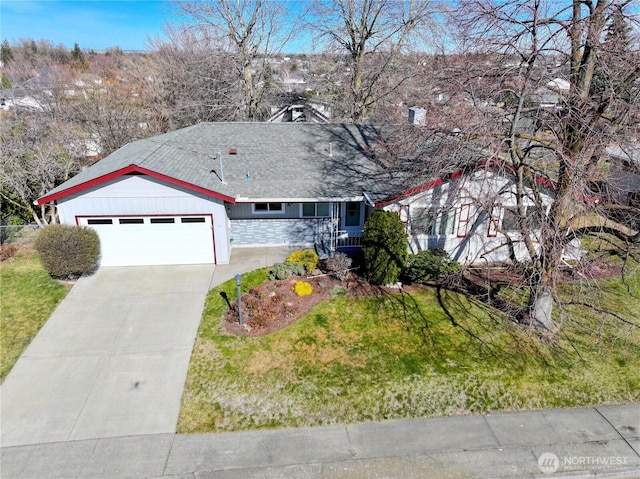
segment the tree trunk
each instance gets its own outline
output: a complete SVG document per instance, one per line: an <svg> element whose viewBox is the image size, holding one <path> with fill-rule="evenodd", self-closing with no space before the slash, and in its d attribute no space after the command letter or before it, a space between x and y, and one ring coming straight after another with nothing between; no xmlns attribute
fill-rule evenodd
<svg viewBox="0 0 640 479"><path fill-rule="evenodd" d="M551 285L541 281L541 283L532 289L529 305L530 316L533 324L537 329L545 329L551 331L555 329L555 324L552 318L553 302L553 290Z"/></svg>

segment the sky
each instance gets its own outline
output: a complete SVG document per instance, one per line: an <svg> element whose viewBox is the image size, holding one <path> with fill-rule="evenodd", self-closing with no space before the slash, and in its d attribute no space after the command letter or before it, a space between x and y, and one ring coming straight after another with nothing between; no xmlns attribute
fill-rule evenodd
<svg viewBox="0 0 640 479"><path fill-rule="evenodd" d="M162 37L162 27L172 19L170 12L171 3L166 0L0 0L0 39L14 43L21 39L47 40L54 45L62 44L71 50L76 42L82 49L104 50L110 47L118 46L124 50L149 50L148 38Z"/></svg>

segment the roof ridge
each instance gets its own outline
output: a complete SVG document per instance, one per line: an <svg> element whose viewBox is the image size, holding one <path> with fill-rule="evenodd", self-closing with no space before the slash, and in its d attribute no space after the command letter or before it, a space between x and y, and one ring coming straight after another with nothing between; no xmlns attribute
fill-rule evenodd
<svg viewBox="0 0 640 479"><path fill-rule="evenodd" d="M141 166L154 154L162 147L165 146L166 142L156 142L153 138L149 138L149 143L154 143L158 144L157 148L153 149L153 151L149 152L149 154L142 159L138 165L139 166Z"/></svg>

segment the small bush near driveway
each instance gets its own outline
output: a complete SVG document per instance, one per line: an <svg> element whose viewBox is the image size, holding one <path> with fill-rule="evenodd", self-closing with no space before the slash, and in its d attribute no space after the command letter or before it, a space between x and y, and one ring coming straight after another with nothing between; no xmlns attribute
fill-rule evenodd
<svg viewBox="0 0 640 479"><path fill-rule="evenodd" d="M314 270L317 266L319 259L318 255L314 251L310 250L299 250L291 253L285 262L290 263L298 264L303 266L306 272L310 272Z"/></svg>
<svg viewBox="0 0 640 479"><path fill-rule="evenodd" d="M39 254L43 266L53 277L60 278L76 277L88 272L95 270L98 264L100 255L100 242L97 232L91 228L60 224L55 224L47 226L40 230L35 242L35 247Z"/></svg>
<svg viewBox="0 0 640 479"><path fill-rule="evenodd" d="M305 267L298 263L285 262L276 264L269 270L269 279L283 280L288 278L292 276L302 276L305 272Z"/></svg>

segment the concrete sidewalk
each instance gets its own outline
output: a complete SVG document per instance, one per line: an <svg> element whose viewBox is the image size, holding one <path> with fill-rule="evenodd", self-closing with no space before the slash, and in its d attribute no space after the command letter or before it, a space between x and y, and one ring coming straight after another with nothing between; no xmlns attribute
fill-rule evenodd
<svg viewBox="0 0 640 479"><path fill-rule="evenodd" d="M310 479L331 478L401 478L405 479L486 478L598 478L640 478L640 404L631 404L562 410L504 413L492 415L407 420L310 428L232 433L192 435L167 434L101 439L4 448L1 452L2 479L69 478L219 478L223 479L282 478Z"/></svg>
<svg viewBox="0 0 640 479"><path fill-rule="evenodd" d="M217 286L232 278L237 274L244 274L267 266L271 266L276 263L285 261L289 254L301 248L293 247L283 246L281 247L266 247L262 248L248 247L234 247L232 250L229 264L218 264L215 269L210 288Z"/></svg>

